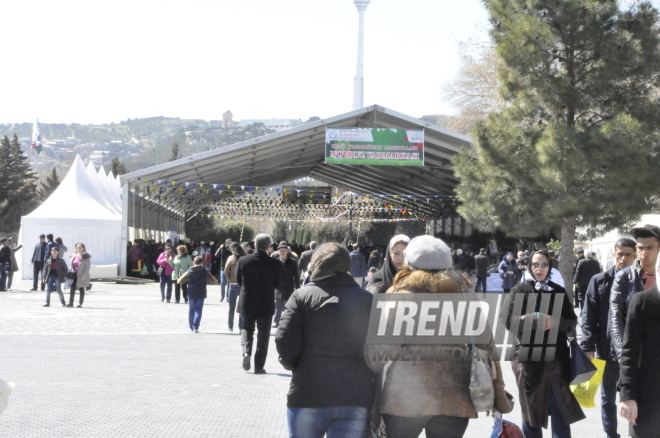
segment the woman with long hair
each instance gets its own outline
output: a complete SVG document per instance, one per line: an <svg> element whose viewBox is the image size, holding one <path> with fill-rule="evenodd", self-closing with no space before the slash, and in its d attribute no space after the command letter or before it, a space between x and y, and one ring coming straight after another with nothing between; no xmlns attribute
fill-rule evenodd
<svg viewBox="0 0 660 438"><path fill-rule="evenodd" d="M242 246L237 242L233 242L230 246L231 255L228 259L224 268L224 273L226 276L229 283L229 289L227 294L229 305L229 309L227 330L233 331L234 319L237 299L240 293L241 286L237 284L236 271L238 261L245 253Z"/></svg>
<svg viewBox="0 0 660 438"><path fill-rule="evenodd" d="M367 286L367 290L373 293L384 293L392 286L394 278L399 271L403 268L404 262L404 252L407 246L410 242L410 238L405 235L396 235L391 239L387 248L383 265L377 272L373 274Z"/></svg>
<svg viewBox="0 0 660 438"><path fill-rule="evenodd" d="M75 297L76 288L78 288L79 294L79 303L78 308L82 307L84 301L85 289L91 285L90 280L91 254L87 253L84 243L77 243L75 246L75 252L71 257L71 269L74 274L71 285L69 302L67 307L73 307L73 304Z"/></svg>
<svg viewBox="0 0 660 438"><path fill-rule="evenodd" d="M177 255L172 259L168 259L168 263L173 269L171 278L175 285L175 303L180 303L181 291L183 291L183 296L185 303L188 303L188 286L187 282L179 283L177 280L194 265L192 259L189 255L185 245L179 245L177 248Z"/></svg>
<svg viewBox="0 0 660 438"><path fill-rule="evenodd" d="M577 318L565 289L550 279L551 259L547 250L537 250L532 254L528 269L527 280L513 287L503 310L507 329L514 330L517 338L516 359L512 362L512 366L519 392L519 400L522 412L523 422L522 431L526 438L542 438L542 428L548 427L548 416L551 417L552 436L558 438L571 438L570 424L586 418L569 386L571 367L568 337L575 334ZM548 315L540 308L542 301L548 303L548 309L553 309L556 298L562 300L560 315ZM542 344L530 344L530 340L536 340L539 329L543 331ZM532 327L531 336L523 338L523 328L528 328L531 320ZM539 349L542 353L541 357L532 359L530 352ZM532 296L535 304L531 312L527 305ZM551 329L557 329L556 339L549 334ZM550 295L544 301L541 297L545 295ZM513 305L521 300L523 305ZM545 356L553 353L553 358Z"/></svg>
<svg viewBox="0 0 660 438"><path fill-rule="evenodd" d="M174 269L170 264L170 261L173 261L176 254L173 252L171 244L166 244L163 251L159 256L157 260L157 265L162 269L160 277L161 302L166 301L170 304L172 291L172 273Z"/></svg>

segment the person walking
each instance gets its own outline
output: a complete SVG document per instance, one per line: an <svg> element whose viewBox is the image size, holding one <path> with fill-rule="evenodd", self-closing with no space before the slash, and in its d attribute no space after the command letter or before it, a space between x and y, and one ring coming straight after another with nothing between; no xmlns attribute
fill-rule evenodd
<svg viewBox="0 0 660 438"><path fill-rule="evenodd" d="M84 243L77 243L75 246L75 252L71 257L71 269L74 274L71 284L69 302L67 307L73 307L76 289L79 291L79 303L78 308L82 307L84 301L85 289L91 285L90 278L91 258L91 254L87 253Z"/></svg>
<svg viewBox="0 0 660 438"><path fill-rule="evenodd" d="M59 249L56 245L51 248L51 255L46 261L43 270L42 280L46 285L46 304L42 307L50 307L50 295L55 289L59 296L62 306L66 306L65 298L61 289L61 284L65 282L68 269L65 261L59 257Z"/></svg>
<svg viewBox="0 0 660 438"><path fill-rule="evenodd" d="M303 278L304 274L308 271L308 267L311 260L313 254L318 245L317 241L311 241L309 245L310 249L302 253L299 260L299 267L300 277Z"/></svg>
<svg viewBox="0 0 660 438"><path fill-rule="evenodd" d="M286 303L289 299L294 290L298 289L300 286L300 274L297 261L292 257L285 242L281 242L278 248L279 257L278 259L281 263L284 271L283 280L281 284L275 289L276 309L273 326L275 329L279 325L281 314L284 309Z"/></svg>
<svg viewBox="0 0 660 438"><path fill-rule="evenodd" d="M636 243L632 239L624 238L616 242L614 248L614 266L605 272L594 276L587 287L581 317L582 339L580 344L589 358L594 357L606 361L601 388L601 413L603 428L608 438L620 438L617 429L617 417L616 396L620 370L618 361L613 358L614 354L611 345L611 338L608 328L611 289L617 273L631 265L635 259Z"/></svg>
<svg viewBox="0 0 660 438"><path fill-rule="evenodd" d="M596 253L590 251L589 256L579 261L577 265L573 280L573 283L577 285L577 298L581 311L584 306L585 295L592 277L602 272L599 262L595 259Z"/></svg>
<svg viewBox="0 0 660 438"><path fill-rule="evenodd" d="M251 360L255 327L258 331L257 343L254 362L255 368L254 374L266 374L264 367L268 350L272 319L275 310L274 299L274 291L283 281L284 271L282 263L268 256L266 251L271 242L270 236L266 234L258 234L255 239L256 252L242 257L238 260L236 279L241 288L237 310L243 317L243 322L241 327L241 340L243 355L243 369L247 371L251 368Z"/></svg>
<svg viewBox="0 0 660 438"><path fill-rule="evenodd" d="M2 238L0 241L0 292L5 292L7 289L7 271L11 269L11 250L9 246L9 238Z"/></svg>
<svg viewBox="0 0 660 438"><path fill-rule="evenodd" d="M367 264L367 272L370 272L372 267L376 271L381 268L382 259L381 258L380 252L376 249L374 249L370 254Z"/></svg>
<svg viewBox="0 0 660 438"><path fill-rule="evenodd" d="M657 371L660 360L660 342L658 342L658 333L660 333L660 291L657 284L647 289L636 293L631 297L621 352L620 375L620 415L629 422L632 436L643 438L660 438L660 375ZM656 274L660 271L660 259L657 259L655 268Z"/></svg>
<svg viewBox="0 0 660 438"><path fill-rule="evenodd" d="M548 427L548 414L551 418L552 436L556 438L571 438L570 425L585 418L584 414L570 388L570 350L568 344L568 336L574 336L577 319L565 288L550 280L551 259L547 250L542 249L533 252L528 269L527 280L515 286L508 297L503 312L507 329L516 331L517 342L516 359L511 363L518 388L523 420L522 432L526 438L542 438L542 428ZM540 295L550 294L548 309L553 309L555 299L562 299L560 316L543 314L540 310L542 300ZM541 360L532 360L528 357L519 357L520 353L542 348ZM544 330L542 344L530 344L530 340L537 340L537 330ZM529 313L528 300L530 295L536 295L534 310ZM531 337L523 336L523 329L530 326L529 320L533 321ZM556 340L551 339L548 331L553 328L557 328ZM522 307L514 306L518 295L523 295ZM545 359L545 355L554 352L553 360Z"/></svg>
<svg viewBox="0 0 660 438"><path fill-rule="evenodd" d="M526 254L522 251L518 251L517 255L516 264L515 276L516 278L516 284L521 283L524 272L527 270L528 259Z"/></svg>
<svg viewBox="0 0 660 438"><path fill-rule="evenodd" d="M178 282L178 279L187 271L193 267L193 259L188 255L186 245L179 245L177 248L177 255L172 259L168 257L168 264L173 268L171 278L175 285L175 303L180 303L181 291L183 291L183 296L185 303L188 303L188 286L187 282Z"/></svg>
<svg viewBox="0 0 660 438"><path fill-rule="evenodd" d="M504 293L509 293L516 283L516 263L513 257L513 253L508 252L505 257L500 264L498 268L498 272L500 273L501 283L501 287Z"/></svg>
<svg viewBox="0 0 660 438"><path fill-rule="evenodd" d="M477 417L470 393L471 360L445 361L437 360L438 354L434 351L428 355L429 359L389 361L389 357L379 358L367 353L369 345L365 351L365 361L373 372L382 375L386 365L390 362L377 406L385 424L387 438L417 438L424 430L426 438L459 438L464 436L470 419ZM413 238L405 250L405 266L396 276L387 294L473 294L471 284L463 275L452 268L453 262L450 248L441 240L428 235ZM495 392L496 408L505 413L512 407L505 408L500 401L506 398L499 362L493 361L496 377L492 380ZM493 345L479 345L477 347L492 351ZM452 346L452 348L465 349L465 344ZM443 345L436 348L447 348L451 345ZM409 346L416 349L420 346Z"/></svg>
<svg viewBox="0 0 660 438"><path fill-rule="evenodd" d="M404 262L404 251L410 241L409 237L405 235L395 235L390 241L385 253L385 260L381 268L373 274L367 286L367 290L373 293L384 293L392 286L394 278L398 272L403 268Z"/></svg>
<svg viewBox="0 0 660 438"><path fill-rule="evenodd" d="M188 282L188 295L189 313L188 317L190 330L195 333L199 333L199 328L202 316L204 301L207 297L207 283L218 284L218 281L204 265L204 258L197 256L194 260L194 265L179 278L178 282L182 284Z"/></svg>
<svg viewBox="0 0 660 438"><path fill-rule="evenodd" d="M275 336L275 342L280 362L285 369L293 371L287 401L287 419L290 438L298 438L346 437L367 438L369 433L367 418L374 391L374 376L363 359L363 353L373 295L358 286L349 272L351 261L348 251L342 245L333 242L320 245L316 250L310 262L311 282L294 292L288 300Z"/></svg>
<svg viewBox="0 0 660 438"><path fill-rule="evenodd" d="M474 261L475 259L476 276L477 280L475 288L475 292L487 292L487 283L488 273L489 259L485 248L481 248L479 255L475 256Z"/></svg>
<svg viewBox="0 0 660 438"><path fill-rule="evenodd" d="M54 239L55 245L56 243L60 250L60 258L65 259L65 255L69 248L65 246L61 237L57 237Z"/></svg>
<svg viewBox="0 0 660 438"><path fill-rule="evenodd" d="M229 294L228 290L229 286L229 282L225 272L224 271L227 261L232 254L231 247L233 241L229 238L225 240L224 244L219 247L214 256L219 260L219 275L221 291L221 297L220 302L224 302L225 298L229 301Z"/></svg>
<svg viewBox="0 0 660 438"><path fill-rule="evenodd" d="M157 264L161 269L159 281L160 281L161 298L161 302L166 301L170 304L172 291L172 277L173 267L169 264L173 261L176 254L173 252L171 244L166 244L163 251L159 256L157 260Z"/></svg>
<svg viewBox="0 0 660 438"><path fill-rule="evenodd" d="M50 256L52 247L57 246L58 246L56 242L54 242L52 234L47 234L46 237L47 241L46 250L46 257L48 257Z"/></svg>
<svg viewBox="0 0 660 438"><path fill-rule="evenodd" d="M361 247L357 243L353 246L353 250L350 254L351 262L351 267L350 272L357 284L361 287L364 285L364 279L368 272L366 260L364 255L360 251Z"/></svg>
<svg viewBox="0 0 660 438"><path fill-rule="evenodd" d="M11 292L13 281L14 273L19 271L19 267L16 259L15 252L21 249L22 245L15 247L14 248L12 238L8 238L8 245L11 251L11 258L10 267L7 271L7 290Z"/></svg>
<svg viewBox="0 0 660 438"><path fill-rule="evenodd" d="M41 284L41 290L44 291L45 290L45 286L43 282L39 282L39 275L43 272L44 263L48 256L46 238L44 234L39 235L39 242L35 246L31 260L31 264L33 265L33 287L29 291L37 291L38 284Z"/></svg>
<svg viewBox="0 0 660 438"><path fill-rule="evenodd" d="M655 266L660 250L660 227L648 224L641 227L633 228L630 233L636 241L637 259L634 264L617 273L612 286L610 298L610 323L609 328L616 359L620 358L623 339L630 301L635 294L641 291L648 290L656 284Z"/></svg>
<svg viewBox="0 0 660 438"><path fill-rule="evenodd" d="M229 305L228 322L227 327L228 331L233 332L235 312L236 312L236 303L241 290L240 286L237 282L236 274L238 261L245 253L242 246L237 241L230 244L230 249L232 254L227 260L227 262L224 268L224 274L226 275L229 285L227 293L227 298ZM242 325L239 321L239 326L243 326Z"/></svg>

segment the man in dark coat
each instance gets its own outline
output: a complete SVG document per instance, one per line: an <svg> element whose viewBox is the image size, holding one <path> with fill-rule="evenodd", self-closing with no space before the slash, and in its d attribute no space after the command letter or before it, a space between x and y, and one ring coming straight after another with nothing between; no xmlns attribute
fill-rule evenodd
<svg viewBox="0 0 660 438"><path fill-rule="evenodd" d="M477 282L475 287L475 291L479 292L481 288L481 292L487 292L487 284L489 260L488 256L486 255L486 251L485 247L480 249L480 254L474 257L475 262Z"/></svg>
<svg viewBox="0 0 660 438"><path fill-rule="evenodd" d="M261 234L255 237L256 252L240 258L237 267L237 282L241 287L237 308L237 312L243 316L243 322L241 326L241 342L243 349L243 367L247 372L251 367L250 361L251 359L255 324L258 331L257 344L255 355L255 374L266 374L264 367L267 355L270 335L272 318L275 310L274 296L275 290L283 281L284 270L280 262L268 256L266 251L271 242L270 236L266 234Z"/></svg>
<svg viewBox="0 0 660 438"><path fill-rule="evenodd" d="M226 239L224 244L219 247L215 254L216 259L218 260L219 270L219 278L221 289L221 297L220 301L222 302L225 298L226 295L229 302L228 291L229 283L227 278L224 272L224 268L226 264L228 259L231 255L230 247L232 243L232 239Z"/></svg>
<svg viewBox="0 0 660 438"><path fill-rule="evenodd" d="M282 283L275 289L276 310L273 327L276 328L279 324L281 315L285 305L294 291L300 287L300 274L296 260L291 256L286 242L282 241L278 247L278 252L279 257L276 259L281 263L284 270L284 275Z"/></svg>
<svg viewBox="0 0 660 438"><path fill-rule="evenodd" d="M660 331L660 291L657 284L648 289L635 293L630 301L621 354L620 369L620 397L621 403L620 412L621 416L627 419L633 429L631 435L643 438L660 438L660 375L657 371L660 360L660 343L657 338ZM660 263L656 263L655 271L660 273Z"/></svg>
<svg viewBox="0 0 660 438"><path fill-rule="evenodd" d="M299 269L301 278L307 270L313 254L314 250L317 248L318 244L315 240L310 243L310 250L303 252L300 257L299 262Z"/></svg>
<svg viewBox="0 0 660 438"><path fill-rule="evenodd" d="M0 292L6 291L7 274L7 270L11 268L11 250L9 246L8 238L3 238L0 242Z"/></svg>
<svg viewBox="0 0 660 438"><path fill-rule="evenodd" d="M596 357L606 361L601 390L601 408L603 428L608 438L619 438L617 430L616 394L619 377L619 363L613 356L611 345L611 337L608 331L608 325L610 305L609 301L611 289L616 273L632 265L635 259L635 240L624 238L617 241L614 248L614 266L605 272L595 275L591 280L587 289L581 317L582 337L581 346L590 358Z"/></svg>
<svg viewBox="0 0 660 438"><path fill-rule="evenodd" d="M351 265L350 272L357 284L361 287L364 285L364 278L367 274L367 265L366 260L364 256L360 251L360 247L357 243L353 245L353 251L350 252Z"/></svg>
<svg viewBox="0 0 660 438"><path fill-rule="evenodd" d="M588 257L579 261L577 265L573 280L573 283L578 285L578 291L577 295L580 308L582 309L584 305L584 298L590 281L593 276L601 273L600 263L595 259L596 255L595 253L591 252Z"/></svg>
<svg viewBox="0 0 660 438"><path fill-rule="evenodd" d="M31 291L38 291L37 286L39 282L39 275L43 269L45 260L46 260L49 254L47 252L47 245L44 234L39 235L39 242L35 246L31 260L31 264L33 265L33 286ZM44 291L45 289L45 284L41 283L41 290Z"/></svg>

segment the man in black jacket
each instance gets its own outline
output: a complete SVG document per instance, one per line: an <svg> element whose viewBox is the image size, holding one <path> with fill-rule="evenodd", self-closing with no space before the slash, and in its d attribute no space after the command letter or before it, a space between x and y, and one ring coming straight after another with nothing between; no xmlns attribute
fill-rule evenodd
<svg viewBox="0 0 660 438"><path fill-rule="evenodd" d="M250 361L251 359L255 324L258 331L257 344L255 355L255 374L265 374L264 367L267 355L270 335L272 318L275 310L274 296L275 290L283 281L284 271L281 262L270 257L266 251L271 242L270 236L266 234L258 234L255 239L256 252L240 258L237 267L237 283L242 286L236 311L244 317L241 327L241 342L243 349L243 367L247 372L251 367Z"/></svg>
<svg viewBox="0 0 660 438"><path fill-rule="evenodd" d="M2 238L0 241L0 292L6 291L7 274L7 270L11 268L11 250L7 238Z"/></svg>
<svg viewBox="0 0 660 438"><path fill-rule="evenodd" d="M281 315L286 303L289 299L294 290L298 289L300 286L300 274L296 260L290 256L287 244L284 241L279 244L278 249L279 256L276 260L280 261L284 270L283 282L275 289L276 310L273 327L276 328L278 327Z"/></svg>
<svg viewBox="0 0 660 438"><path fill-rule="evenodd" d="M303 252L300 257L299 262L299 269L301 278L307 270L312 257L314 251L317 247L318 244L315 240L310 243L310 250Z"/></svg>
<svg viewBox="0 0 660 438"><path fill-rule="evenodd" d="M488 273L489 259L485 252L487 252L485 248L481 248L479 255L475 256L475 261L477 282L475 287L475 291L479 292L481 288L481 292L487 292L487 283Z"/></svg>
<svg viewBox="0 0 660 438"><path fill-rule="evenodd" d="M632 265L635 259L636 242L631 239L624 238L617 241L614 248L614 266L605 272L595 275L591 280L587 289L581 317L582 337L581 346L590 358L596 357L606 361L601 390L601 410L603 427L608 438L619 438L617 430L616 394L619 377L619 363L615 358L611 346L611 338L608 332L608 323L610 306L609 302L611 289L616 273Z"/></svg>
<svg viewBox="0 0 660 438"><path fill-rule="evenodd" d="M33 265L33 287L30 291L38 291L37 286L39 282L39 276L43 269L45 260L48 256L47 249L46 237L43 233L39 237L39 242L35 246L31 260L31 264ZM41 282L41 291L45 291L45 285Z"/></svg>
<svg viewBox="0 0 660 438"><path fill-rule="evenodd" d="M229 298L227 290L229 283L227 278L224 272L224 269L228 259L231 255L230 247L232 243L232 239L226 239L224 244L219 247L214 256L218 259L219 269L219 279L221 290L221 297L220 301L221 303L225 298L226 295L229 302Z"/></svg>
<svg viewBox="0 0 660 438"><path fill-rule="evenodd" d="M580 308L582 309L584 305L584 298L590 281L593 276L601 273L600 263L595 259L596 255L595 253L591 252L588 257L579 261L577 265L573 280L573 283L578 285L578 291L577 295Z"/></svg>

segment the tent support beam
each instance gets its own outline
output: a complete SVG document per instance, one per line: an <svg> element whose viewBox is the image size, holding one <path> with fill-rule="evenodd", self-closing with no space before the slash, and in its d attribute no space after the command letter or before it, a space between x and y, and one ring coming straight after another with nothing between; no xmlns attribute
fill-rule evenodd
<svg viewBox="0 0 660 438"><path fill-rule="evenodd" d="M127 181L122 184L122 216L121 235L120 258L120 266L118 267L118 271L119 276L126 276L127 256L128 234L128 207L129 189L130 183Z"/></svg>

